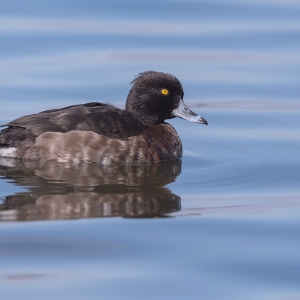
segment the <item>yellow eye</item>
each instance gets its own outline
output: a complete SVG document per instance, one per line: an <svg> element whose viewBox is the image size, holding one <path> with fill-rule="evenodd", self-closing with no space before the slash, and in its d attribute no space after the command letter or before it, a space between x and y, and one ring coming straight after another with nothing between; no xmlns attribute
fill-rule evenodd
<svg viewBox="0 0 300 300"><path fill-rule="evenodd" d="M162 89L161 92L163 95L168 95L169 93L168 89Z"/></svg>

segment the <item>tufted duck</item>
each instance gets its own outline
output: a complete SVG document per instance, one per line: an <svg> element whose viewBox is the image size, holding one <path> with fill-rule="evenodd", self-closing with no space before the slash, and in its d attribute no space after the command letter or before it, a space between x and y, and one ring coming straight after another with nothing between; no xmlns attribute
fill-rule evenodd
<svg viewBox="0 0 300 300"><path fill-rule="evenodd" d="M122 164L147 164L179 160L182 155L182 146L180 138L174 128L164 120L179 117L193 122L207 125L207 121L190 110L183 101L184 92L180 82L175 76L165 73L152 71L148 71L139 74L133 81L127 98L125 110L120 109L110 105L96 102L70 106L59 109L53 109L22 117L1 126L8 126L0 131L0 156L41 163L48 161L66 162L70 163L91 162L102 164L111 164L115 163Z"/></svg>

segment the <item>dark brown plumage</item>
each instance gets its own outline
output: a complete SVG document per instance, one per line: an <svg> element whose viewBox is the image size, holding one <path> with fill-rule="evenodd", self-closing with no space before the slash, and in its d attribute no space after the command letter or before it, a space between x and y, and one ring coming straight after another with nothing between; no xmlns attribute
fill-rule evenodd
<svg viewBox="0 0 300 300"><path fill-rule="evenodd" d="M164 121L178 116L194 122L207 124L206 120L198 116L187 108L183 102L183 89L178 79L172 75L159 72L149 71L140 74L132 81L133 85L128 95L125 110L120 109L111 105L95 102L44 111L37 114L25 116L3 125L8 127L0 131L0 156L12 157L23 160L42 162L53 160L61 162L94 162L102 164L119 163L155 163L180 159L182 152L182 147L180 139L173 127Z"/></svg>

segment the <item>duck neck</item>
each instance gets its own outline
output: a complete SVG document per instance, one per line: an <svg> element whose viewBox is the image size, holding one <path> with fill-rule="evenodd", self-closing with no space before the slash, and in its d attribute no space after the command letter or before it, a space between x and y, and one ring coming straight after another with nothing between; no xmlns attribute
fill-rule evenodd
<svg viewBox="0 0 300 300"><path fill-rule="evenodd" d="M141 123L145 126L148 126L156 124L161 123L161 120L160 120L158 115L152 112L149 112L149 108L147 108L144 106L140 104L145 103L145 99L141 99L141 101L134 101L135 97L134 93L130 92L127 98L125 109L125 110L129 112Z"/></svg>

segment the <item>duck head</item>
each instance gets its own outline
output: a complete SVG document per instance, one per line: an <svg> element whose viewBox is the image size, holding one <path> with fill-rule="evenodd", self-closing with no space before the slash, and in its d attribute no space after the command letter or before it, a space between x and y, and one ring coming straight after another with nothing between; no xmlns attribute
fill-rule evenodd
<svg viewBox="0 0 300 300"><path fill-rule="evenodd" d="M147 126L162 123L167 119L171 119L175 117L179 117L195 123L204 124L208 124L206 120L189 109L183 101L184 93L182 86L179 80L173 75L161 72L149 71L141 73L131 82L132 86L127 97L126 106L126 110L132 113L143 124Z"/></svg>

